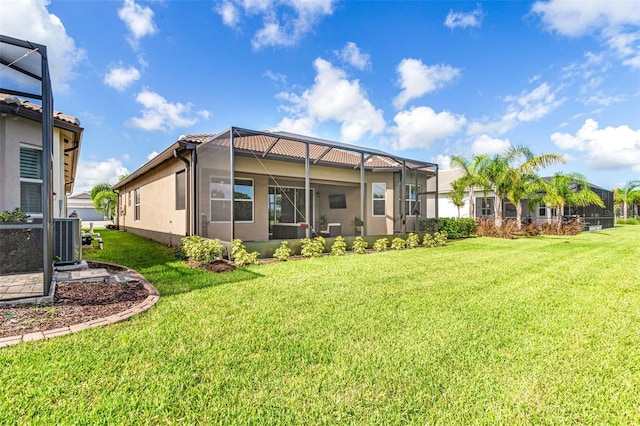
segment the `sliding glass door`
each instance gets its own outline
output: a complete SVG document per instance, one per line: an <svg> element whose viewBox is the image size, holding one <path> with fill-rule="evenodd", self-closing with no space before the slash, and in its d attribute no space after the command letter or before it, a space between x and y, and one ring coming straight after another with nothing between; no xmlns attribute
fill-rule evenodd
<svg viewBox="0 0 640 426"><path fill-rule="evenodd" d="M292 187L281 187L269 186L269 231L271 235L273 231L273 225L279 223L313 223L314 209L314 190L311 188L311 203L310 207L311 215L311 220L306 220L305 215L305 192L304 188Z"/></svg>

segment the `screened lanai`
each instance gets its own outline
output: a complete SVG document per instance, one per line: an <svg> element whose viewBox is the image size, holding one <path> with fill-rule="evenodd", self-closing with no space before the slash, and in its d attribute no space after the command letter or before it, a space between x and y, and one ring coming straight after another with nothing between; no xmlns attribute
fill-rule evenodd
<svg viewBox="0 0 640 426"><path fill-rule="evenodd" d="M374 149L284 132L257 131L232 127L196 147L195 233L201 236L228 241L239 238L245 241L265 241L271 239L309 238L338 228L340 235L384 235L418 231L420 219L437 217L437 196L429 201L434 205L428 205L426 194L437 191L438 165L431 163L407 159ZM361 228L355 228L359 218L363 223Z"/></svg>
<svg viewBox="0 0 640 426"><path fill-rule="evenodd" d="M31 173L28 177L20 180L22 199L20 204L32 206L39 214L33 216L27 221L15 218L0 222L0 301L48 295L52 276L53 249L51 208L52 202L51 163L53 144L53 101L49 73L46 46L6 36L0 34L0 92L11 95L34 100L40 104L42 112L41 121L42 136L41 155L33 156L32 163L19 166ZM0 187L0 200L7 199L7 193L15 187L16 183L3 177L7 168L3 166L0 175L5 184ZM8 115L16 105L3 105L3 117ZM5 161L15 164L27 161L21 158L4 158ZM0 150L7 152L6 147L0 146ZM10 143L3 137L2 144Z"/></svg>

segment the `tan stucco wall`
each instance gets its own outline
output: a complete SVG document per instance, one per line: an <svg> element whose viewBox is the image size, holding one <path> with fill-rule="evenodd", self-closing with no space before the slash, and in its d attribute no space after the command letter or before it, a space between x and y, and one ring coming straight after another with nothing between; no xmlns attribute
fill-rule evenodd
<svg viewBox="0 0 640 426"><path fill-rule="evenodd" d="M166 235L164 237L153 238L166 244L178 244L180 238L187 234L186 223L186 210L176 210L176 192L175 173L184 170L185 166L181 160L171 159L164 163L162 167L156 168L123 187L119 189L118 223L122 228L133 232L137 230L144 231L147 236L154 232ZM140 187L140 220L135 221L134 190ZM131 204L128 203L131 196Z"/></svg>
<svg viewBox="0 0 640 426"><path fill-rule="evenodd" d="M11 210L20 206L20 144L29 145L35 147L42 147L42 132L41 123L10 115L0 117L0 211ZM52 182L54 195L52 209L53 217L66 217L66 198L64 180L64 157L62 136L60 128L54 128L53 137L53 178ZM59 200L63 200L63 208L59 210Z"/></svg>

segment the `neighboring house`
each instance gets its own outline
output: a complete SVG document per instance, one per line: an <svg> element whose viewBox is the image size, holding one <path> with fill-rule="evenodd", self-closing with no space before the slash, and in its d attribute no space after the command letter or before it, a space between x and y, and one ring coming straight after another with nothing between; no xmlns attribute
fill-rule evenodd
<svg viewBox="0 0 640 426"><path fill-rule="evenodd" d="M46 46L0 34L0 60L3 76L3 87L0 94L0 211L22 210L30 216L27 221L14 214L0 222L0 303L18 299L36 301L45 296L49 301L52 296L53 263L57 255L72 242L79 240L80 233L75 222L69 221L67 229L73 232L54 231L54 226L67 219L60 219L54 223L54 218L65 218L67 209L67 194L72 194L83 131L77 118L53 111L53 98L50 81ZM79 258L79 241L78 250L74 250L75 258ZM14 88L7 87L10 82Z"/></svg>
<svg viewBox="0 0 640 426"><path fill-rule="evenodd" d="M583 207L575 207L569 206L565 207L565 216L581 217L591 229L609 228L614 226L613 205L613 192L590 183L590 188L600 197L605 204L604 208L594 205ZM441 170L439 174L440 217L469 217L469 206L468 191L464 196L465 205L459 209L453 203L450 196L453 191L451 183L463 175L463 171L459 169ZM558 218L556 209L543 205L536 205L530 211L527 199L521 200L522 208L522 218L523 222L531 221L537 223L542 223L552 221ZM495 195L493 191L489 191L485 194L481 189L475 189L475 213L477 218L484 217L492 217L495 213ZM503 218L516 218L516 208L506 197L503 203ZM542 178L547 180L551 178Z"/></svg>
<svg viewBox="0 0 640 426"><path fill-rule="evenodd" d="M114 186L119 192L118 223L121 228L168 244L178 244L181 236L198 235L228 242L235 238L245 241L262 241L299 238L320 234L322 222L332 225L331 233L335 233L338 225L342 236L355 235L354 217L364 219L363 235L387 235L418 230L418 220L437 216L437 201L429 203L426 196L427 190L435 191L438 171L436 164L407 159L373 149L283 132L256 131L236 128L231 128L217 135L193 135L183 136L157 156Z"/></svg>
<svg viewBox="0 0 640 426"><path fill-rule="evenodd" d="M44 179L44 172L41 165L43 153L42 136L42 106L6 93L0 93L0 174L0 212L19 208L35 219L42 218L42 187ZM72 193L78 162L83 131L77 118L54 111L52 161L52 187L53 193L52 218L67 217L67 195Z"/></svg>
<svg viewBox="0 0 640 426"><path fill-rule="evenodd" d="M82 221L87 227L90 222L95 222L110 221L109 218L105 218L104 215L96 210L89 192L84 192L75 194L68 197L67 206L67 216L72 215L74 212Z"/></svg>

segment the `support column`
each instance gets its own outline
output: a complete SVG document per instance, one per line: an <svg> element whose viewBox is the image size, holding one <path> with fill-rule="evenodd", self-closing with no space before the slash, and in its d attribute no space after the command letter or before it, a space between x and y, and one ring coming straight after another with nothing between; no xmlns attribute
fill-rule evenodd
<svg viewBox="0 0 640 426"><path fill-rule="evenodd" d="M305 143L305 219L307 224L306 233L306 238L311 238L311 209L310 205L311 201L310 190L310 150L309 143Z"/></svg>
<svg viewBox="0 0 640 426"><path fill-rule="evenodd" d="M235 198L235 169L234 146L234 129L235 128L231 127L230 132L230 171L231 199L230 208L231 240L235 239L235 214L234 210Z"/></svg>
<svg viewBox="0 0 640 426"><path fill-rule="evenodd" d="M402 166L401 177L400 200L400 205L401 227L401 233L406 232L406 218L407 212L405 211L406 207L405 199L406 185L406 161L403 160Z"/></svg>
<svg viewBox="0 0 640 426"><path fill-rule="evenodd" d="M365 208L366 202L366 193L365 170L364 164L365 162L364 157L364 153L361 153L360 170L360 216L364 223L362 227L361 235L367 235L366 228L367 230L367 224Z"/></svg>

